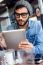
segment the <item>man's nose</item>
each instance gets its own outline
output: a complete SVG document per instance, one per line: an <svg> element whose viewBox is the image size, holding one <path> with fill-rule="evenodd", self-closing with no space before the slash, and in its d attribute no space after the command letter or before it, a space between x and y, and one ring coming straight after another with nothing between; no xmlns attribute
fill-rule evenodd
<svg viewBox="0 0 43 65"><path fill-rule="evenodd" d="M21 14L19 18L22 19L22 18Z"/></svg>

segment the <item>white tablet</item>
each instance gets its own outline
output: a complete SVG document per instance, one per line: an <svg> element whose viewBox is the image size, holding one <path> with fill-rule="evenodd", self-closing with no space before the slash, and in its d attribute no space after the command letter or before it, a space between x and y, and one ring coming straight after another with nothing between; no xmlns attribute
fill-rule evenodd
<svg viewBox="0 0 43 65"><path fill-rule="evenodd" d="M6 31L2 31L4 37L7 44L7 48L10 49L17 49L18 48L18 44L21 43L19 42L26 39L25 29L18 29L16 30L12 30Z"/></svg>

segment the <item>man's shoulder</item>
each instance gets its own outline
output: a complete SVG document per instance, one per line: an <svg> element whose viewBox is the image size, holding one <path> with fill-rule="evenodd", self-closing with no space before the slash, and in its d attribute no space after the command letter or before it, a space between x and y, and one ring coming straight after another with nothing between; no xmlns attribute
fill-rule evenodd
<svg viewBox="0 0 43 65"><path fill-rule="evenodd" d="M41 25L41 22L37 20L32 21L34 20L29 20L29 25L31 26L35 26L33 25L37 26L35 25Z"/></svg>
<svg viewBox="0 0 43 65"><path fill-rule="evenodd" d="M7 28L7 30L13 30L15 28L11 25L10 24Z"/></svg>
<svg viewBox="0 0 43 65"><path fill-rule="evenodd" d="M7 29L8 30L18 29L18 27L17 23L13 22L14 23L10 23L12 24L8 26Z"/></svg>

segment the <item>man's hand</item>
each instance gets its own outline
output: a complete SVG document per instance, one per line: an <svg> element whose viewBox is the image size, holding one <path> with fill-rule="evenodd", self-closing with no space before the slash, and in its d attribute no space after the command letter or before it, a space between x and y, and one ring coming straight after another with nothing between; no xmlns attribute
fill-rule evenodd
<svg viewBox="0 0 43 65"><path fill-rule="evenodd" d="M0 35L0 47L2 48L6 48L7 47L6 44L5 40L1 32Z"/></svg>
<svg viewBox="0 0 43 65"><path fill-rule="evenodd" d="M33 46L32 43L31 43L26 40L25 41L21 41L19 45L19 48L24 50L27 51L28 49L28 51L32 50Z"/></svg>

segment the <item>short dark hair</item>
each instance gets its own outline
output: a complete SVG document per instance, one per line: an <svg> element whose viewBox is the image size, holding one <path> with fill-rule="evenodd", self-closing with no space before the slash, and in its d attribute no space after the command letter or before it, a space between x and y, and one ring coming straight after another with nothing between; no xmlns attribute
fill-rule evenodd
<svg viewBox="0 0 43 65"><path fill-rule="evenodd" d="M23 5L19 5L15 8L14 13L15 15L15 10L19 9L20 8L25 7L28 11L28 12L30 16L30 13L28 9L27 9L28 8Z"/></svg>
<svg viewBox="0 0 43 65"><path fill-rule="evenodd" d="M31 5L28 1L24 0L20 0L18 1L17 1L14 7L14 12L15 10L15 9L19 8L26 7L30 14L31 15L33 15L33 9Z"/></svg>

